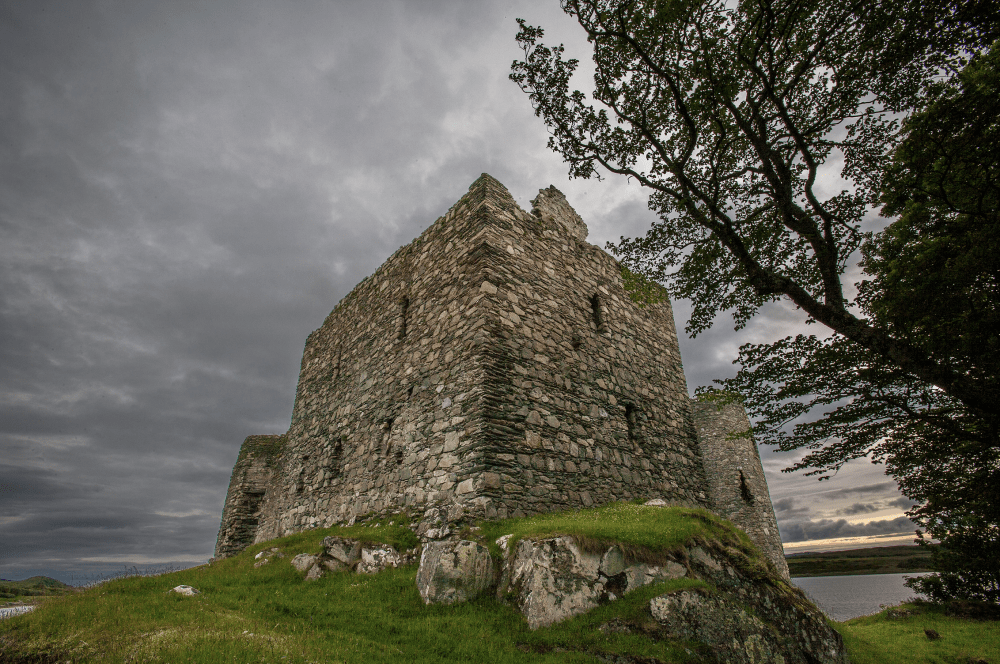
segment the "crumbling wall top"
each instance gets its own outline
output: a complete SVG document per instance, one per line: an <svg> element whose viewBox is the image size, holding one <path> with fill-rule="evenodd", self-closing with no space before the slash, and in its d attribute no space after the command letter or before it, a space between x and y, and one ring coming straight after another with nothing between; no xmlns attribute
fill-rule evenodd
<svg viewBox="0 0 1000 664"><path fill-rule="evenodd" d="M558 224L567 230L571 235L581 242L585 241L588 234L587 225L569 204L564 194L551 185L546 189L540 189L538 195L532 202L532 213L544 221Z"/></svg>

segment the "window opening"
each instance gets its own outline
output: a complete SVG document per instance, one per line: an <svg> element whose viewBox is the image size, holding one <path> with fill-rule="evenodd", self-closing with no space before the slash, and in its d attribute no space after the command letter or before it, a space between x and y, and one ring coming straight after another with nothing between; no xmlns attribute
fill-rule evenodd
<svg viewBox="0 0 1000 664"><path fill-rule="evenodd" d="M749 504L754 502L754 497L747 483L742 469L739 469L740 487L741 495L744 501Z"/></svg>
<svg viewBox="0 0 1000 664"><path fill-rule="evenodd" d="M602 332L605 331L605 327L603 319L602 303L598 294L594 294L591 298L590 301L592 312L592 318L598 332Z"/></svg>
<svg viewBox="0 0 1000 664"><path fill-rule="evenodd" d="M410 301L408 297L403 297L400 306L400 324L399 328L398 339L402 339L406 337L407 333L407 320Z"/></svg>
<svg viewBox="0 0 1000 664"><path fill-rule="evenodd" d="M625 415L629 442L634 444L636 442L638 427L638 409L631 403L625 405Z"/></svg>
<svg viewBox="0 0 1000 664"><path fill-rule="evenodd" d="M387 456L389 452L391 432L394 419L390 417L385 419L383 422L383 435L381 447L382 456Z"/></svg>
<svg viewBox="0 0 1000 664"><path fill-rule="evenodd" d="M333 446L332 452L330 456L329 468L332 477L339 477L342 469L342 460L344 445L346 441L346 436L342 436L338 438Z"/></svg>

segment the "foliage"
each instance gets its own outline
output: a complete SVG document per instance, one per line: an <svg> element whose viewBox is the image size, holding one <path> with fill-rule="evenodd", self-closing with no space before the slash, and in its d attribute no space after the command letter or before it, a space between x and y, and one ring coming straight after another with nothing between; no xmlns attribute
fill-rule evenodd
<svg viewBox="0 0 1000 664"><path fill-rule="evenodd" d="M850 459L867 456L884 462L906 496L923 503L909 514L943 546L935 553L935 566L942 576L913 582L935 597L997 597L1000 559L983 553L996 546L1000 515L1000 424L996 412L980 412L837 334L824 340L813 336L791 337L769 345L742 347L738 361L743 367L734 379L722 382L727 389L743 392L757 421L754 431L759 441L778 444L781 449L814 449L793 467L826 474ZM997 391L1000 374L1000 130L1000 49L996 48L971 62L957 78L932 86L927 107L909 118L904 125L905 136L890 165L883 213L901 215L879 235L870 236L863 249L863 264L870 279L860 284L859 304L892 338L902 338L938 361L956 367L988 393ZM828 411L823 419L797 424L790 434L784 424L803 417L814 408Z"/></svg>
<svg viewBox="0 0 1000 664"><path fill-rule="evenodd" d="M997 559L997 553L1000 549L1000 527L995 506L978 506L978 510L964 504L952 512L944 512L933 505L921 519L928 536L940 539L940 544L932 547L932 566L936 574L906 580L907 586L938 602L956 599L985 601L996 605L1000 604L1000 564ZM929 546L927 535L920 533L920 543Z"/></svg>
<svg viewBox="0 0 1000 664"><path fill-rule="evenodd" d="M876 62L895 71L892 80L922 81L933 65L958 65L962 58L930 49L932 40L918 38L885 48L873 25L893 25L912 5L783 0L744 1L733 10L724 0L563 0L562 8L579 22L594 45L594 106L581 91L569 92L569 84L579 62L563 59L563 47L550 48L539 42L544 30L521 22L517 37L526 59L513 62L511 78L525 91L552 134L548 145L563 156L573 177L598 176L598 167L631 177L652 190L648 205L661 217L643 239L624 239L612 249L629 269L665 283L673 296L691 299L694 309L687 329L695 334L709 327L719 311L730 310L739 328L767 301L786 296L812 318L975 409L990 410L996 401L971 379L904 340L891 337L851 310L840 279L847 261L865 239L860 229L863 215L878 198L882 182L880 165L891 151L898 124L890 112L912 97L911 86L895 86L886 99L871 69ZM844 159L842 175L853 187L825 198L817 183L837 157ZM954 29L963 35L975 30L961 23Z"/></svg>
<svg viewBox="0 0 1000 664"><path fill-rule="evenodd" d="M669 295L664 287L640 273L634 272L623 266L621 272L623 287L630 299L642 308L653 305L669 302Z"/></svg>

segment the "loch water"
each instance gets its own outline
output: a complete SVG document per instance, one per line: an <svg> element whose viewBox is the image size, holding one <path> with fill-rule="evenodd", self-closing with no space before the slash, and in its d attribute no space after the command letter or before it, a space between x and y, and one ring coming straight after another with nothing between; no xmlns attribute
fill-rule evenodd
<svg viewBox="0 0 1000 664"><path fill-rule="evenodd" d="M791 578L792 583L804 591L816 605L834 620L841 621L878 612L882 606L892 606L918 596L915 592L904 585L904 577L915 577L925 575L921 573L901 573L897 574L852 575Z"/></svg>

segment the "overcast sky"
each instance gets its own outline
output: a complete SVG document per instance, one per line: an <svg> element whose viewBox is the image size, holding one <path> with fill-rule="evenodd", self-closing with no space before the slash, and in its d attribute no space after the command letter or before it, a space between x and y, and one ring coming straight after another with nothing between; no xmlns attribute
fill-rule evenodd
<svg viewBox="0 0 1000 664"><path fill-rule="evenodd" d="M581 29L558 10L558 2L387 1L264 3L253 0L198 2L0 0L0 578L45 574L74 582L124 567L191 566L211 557L231 468L246 434L283 432L288 428L303 343L344 294L447 210L483 171L501 180L525 209L541 187L558 186L589 225L593 244L644 233L652 219L643 190L620 179L569 181L560 158L545 148L547 135L524 94L506 78L517 55L515 16L547 27L547 41L566 43L571 56L590 57ZM827 483L778 472L795 459L762 451L783 536L790 542L910 531L901 514L908 504L876 466L856 463ZM778 338L796 330L800 316L788 307L772 306L747 329L736 334L727 318L699 338L680 342L690 389L735 372L731 362L740 343ZM683 328L689 306L677 302L678 328Z"/></svg>

